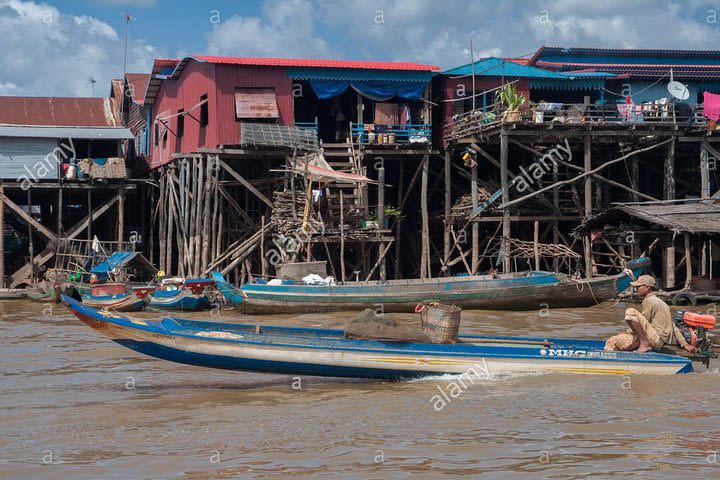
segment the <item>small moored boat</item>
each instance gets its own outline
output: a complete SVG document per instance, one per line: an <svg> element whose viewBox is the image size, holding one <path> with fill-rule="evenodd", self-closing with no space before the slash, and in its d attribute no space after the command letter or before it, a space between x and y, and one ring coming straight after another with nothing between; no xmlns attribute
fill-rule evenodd
<svg viewBox="0 0 720 480"><path fill-rule="evenodd" d="M343 330L218 323L172 318L153 320L138 319L107 311L98 311L63 295L62 300L79 319L116 342L138 352L162 359L185 364L224 369L296 375L306 375L400 380L444 374L470 374L491 377L520 373L551 372L601 374L667 374L688 373L693 371L692 361L685 357L661 353L606 352L602 341L498 336L461 335L457 344L441 344L348 339Z"/></svg>
<svg viewBox="0 0 720 480"><path fill-rule="evenodd" d="M192 279L172 278L170 279L163 279L160 286L152 292L149 304L150 307L169 310L192 311L202 310L208 308L210 302L207 291L213 284L213 280L208 278L198 279Z"/></svg>
<svg viewBox="0 0 720 480"><path fill-rule="evenodd" d="M101 284L92 286L92 294L82 296L82 303L92 308L99 309L103 308L126 312L143 310L154 287L138 287L128 288L124 285L120 284ZM123 289L118 292L118 288ZM63 298L67 297L63 294Z"/></svg>
<svg viewBox="0 0 720 480"><path fill-rule="evenodd" d="M586 307L611 299L628 288L633 277L637 277L652 265L649 258L639 258L628 263L624 272L614 276L604 276L587 279L576 279L564 274L540 271L494 275L483 275L415 280L406 280L347 282L335 285L307 285L303 284L271 285L263 283L248 283L238 288L226 281L220 273L213 272L213 278L218 289L231 304L245 313L254 314L297 313L313 313L326 311L361 310L381 305L385 312L412 312L418 303L429 300L456 305L464 309L523 310L551 308Z"/></svg>

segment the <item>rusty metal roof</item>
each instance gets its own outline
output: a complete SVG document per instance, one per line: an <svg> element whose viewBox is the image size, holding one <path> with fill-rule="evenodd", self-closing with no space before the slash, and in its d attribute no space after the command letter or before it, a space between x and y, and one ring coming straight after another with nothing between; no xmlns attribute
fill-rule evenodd
<svg viewBox="0 0 720 480"><path fill-rule="evenodd" d="M147 89L149 80L151 75L143 73L126 73L126 79L131 97L131 100L137 104L142 105L144 101L145 94Z"/></svg>
<svg viewBox="0 0 720 480"><path fill-rule="evenodd" d="M677 203L633 203L617 204L604 212L588 219L575 229L575 234L583 234L593 230L624 221L638 220L645 223L655 225L667 230L683 233L700 234L720 234L720 203L715 199L703 200L694 199Z"/></svg>
<svg viewBox="0 0 720 480"><path fill-rule="evenodd" d="M22 97L0 96L0 125L45 126L72 127L116 127L121 126L114 114L113 99L107 98L86 97L80 98L58 97Z"/></svg>

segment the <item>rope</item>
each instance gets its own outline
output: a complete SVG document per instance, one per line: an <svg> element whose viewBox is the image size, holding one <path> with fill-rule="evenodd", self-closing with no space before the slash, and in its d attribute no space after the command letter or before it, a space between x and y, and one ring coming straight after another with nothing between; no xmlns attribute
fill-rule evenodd
<svg viewBox="0 0 720 480"><path fill-rule="evenodd" d="M591 285L589 281L585 280L570 279L575 282L576 282L576 287L578 291L578 292L582 293L584 290L584 284L587 284L588 287L592 297L596 304L600 304L595 296Z"/></svg>

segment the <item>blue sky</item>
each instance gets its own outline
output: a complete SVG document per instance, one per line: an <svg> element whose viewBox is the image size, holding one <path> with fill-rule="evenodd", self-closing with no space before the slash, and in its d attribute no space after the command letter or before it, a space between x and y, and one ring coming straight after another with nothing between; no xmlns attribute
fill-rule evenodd
<svg viewBox="0 0 720 480"><path fill-rule="evenodd" d="M183 56L195 53L230 55L393 60L412 60L449 68L469 62L468 45L472 38L477 57L529 55L541 45L697 49L720 49L720 3L702 0L289 0L207 0L201 1L173 0L0 0L0 95L91 96L90 76L96 79L95 96L108 95L110 79L122 76L124 23L120 12L129 12L137 19L130 24L128 71L149 71L153 58Z"/></svg>

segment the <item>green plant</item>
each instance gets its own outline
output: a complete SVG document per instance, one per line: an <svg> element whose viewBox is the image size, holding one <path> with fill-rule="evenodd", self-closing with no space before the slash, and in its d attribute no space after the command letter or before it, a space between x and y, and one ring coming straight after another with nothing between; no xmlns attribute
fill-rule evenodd
<svg viewBox="0 0 720 480"><path fill-rule="evenodd" d="M499 98L502 104L506 109L506 111L511 112L519 111L526 101L526 97L518 93L515 84L506 84L499 92Z"/></svg>
<svg viewBox="0 0 720 480"><path fill-rule="evenodd" d="M384 208L385 219L395 217L397 221L403 220L402 212L394 206L390 205L386 205ZM373 221L378 221L379 217L377 208L370 213L368 220Z"/></svg>

